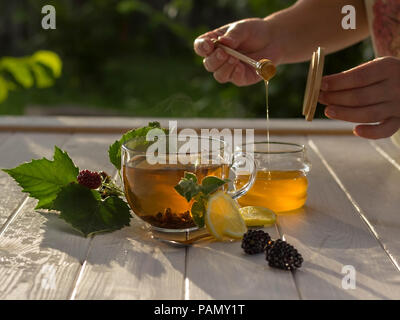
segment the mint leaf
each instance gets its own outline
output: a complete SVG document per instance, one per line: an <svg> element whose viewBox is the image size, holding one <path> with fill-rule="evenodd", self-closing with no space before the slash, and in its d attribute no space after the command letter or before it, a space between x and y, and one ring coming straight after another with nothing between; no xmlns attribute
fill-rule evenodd
<svg viewBox="0 0 400 320"><path fill-rule="evenodd" d="M199 228L203 227L205 223L205 218L204 216L206 211L207 197L201 196L199 196L197 201L193 202L191 209L191 215L194 221Z"/></svg>
<svg viewBox="0 0 400 320"><path fill-rule="evenodd" d="M66 152L55 146L53 161L51 161L45 158L37 160L33 160L29 163L25 163L13 169L3 169L3 171L10 175L23 189L22 191L28 193L32 197L39 200L36 209L42 208L45 209L54 209L53 202L62 187L76 181L80 170L75 166L73 162Z"/></svg>
<svg viewBox="0 0 400 320"><path fill-rule="evenodd" d="M200 187L197 183L197 178L195 174L188 172L184 172L184 176L174 188L181 196L185 197L188 202L190 202L193 197L194 197L201 192L201 188Z"/></svg>
<svg viewBox="0 0 400 320"><path fill-rule="evenodd" d="M184 174L184 178L192 181L192 182L197 184L198 180L196 175L193 173L189 172L185 172Z"/></svg>
<svg viewBox="0 0 400 320"><path fill-rule="evenodd" d="M99 192L85 187L75 183L72 183L62 188L54 202L54 209L60 211L60 217L79 231L85 236L93 235L97 233L118 230L125 226L129 226L131 216L129 207L123 200L116 196L108 196L105 200L101 200Z"/></svg>
<svg viewBox="0 0 400 320"><path fill-rule="evenodd" d="M202 179L201 189L204 194L207 195L216 191L217 191L217 189L229 182L229 179L225 179L223 180L215 176L208 176Z"/></svg>
<svg viewBox="0 0 400 320"><path fill-rule="evenodd" d="M120 172L121 168L121 148L124 143L134 138L140 138L133 147L141 146L145 150L153 141L146 141L146 136L149 131L156 128L162 129L165 132L168 130L161 128L160 123L158 122L149 122L148 126L131 130L127 132L122 136L120 140L115 141L109 148L108 152L110 161Z"/></svg>

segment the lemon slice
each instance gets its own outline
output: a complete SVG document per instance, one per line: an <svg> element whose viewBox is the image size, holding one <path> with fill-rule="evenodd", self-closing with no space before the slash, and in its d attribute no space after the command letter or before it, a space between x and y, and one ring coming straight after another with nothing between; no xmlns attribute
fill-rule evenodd
<svg viewBox="0 0 400 320"><path fill-rule="evenodd" d="M210 197L207 203L207 208L205 216L205 223L207 228L212 235L219 240L223 240L224 236L237 239L242 238L244 233L246 233L247 229L245 222L240 214L238 206L232 198L222 191L219 191Z"/></svg>
<svg viewBox="0 0 400 320"><path fill-rule="evenodd" d="M240 213L242 216L247 226L256 226L273 225L276 221L276 214L270 209L264 207L256 206L247 206L239 209Z"/></svg>

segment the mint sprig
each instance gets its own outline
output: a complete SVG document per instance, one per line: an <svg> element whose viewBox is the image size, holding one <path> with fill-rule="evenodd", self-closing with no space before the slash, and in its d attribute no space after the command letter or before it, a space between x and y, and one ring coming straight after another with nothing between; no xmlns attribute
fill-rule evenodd
<svg viewBox="0 0 400 320"><path fill-rule="evenodd" d="M198 183L198 180L196 175L190 172L185 172L184 176L175 187L175 190L189 202L193 199L194 201L191 208L191 214L193 219L197 226L203 227L205 223L204 218L206 210L207 202L210 195L216 191L225 184L229 182L229 179L221 179L215 176L207 176L202 179L201 184Z"/></svg>

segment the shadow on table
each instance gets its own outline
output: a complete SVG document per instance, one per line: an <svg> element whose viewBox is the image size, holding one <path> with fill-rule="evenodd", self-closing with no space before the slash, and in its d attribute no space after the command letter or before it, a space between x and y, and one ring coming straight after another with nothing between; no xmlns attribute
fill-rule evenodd
<svg viewBox="0 0 400 320"><path fill-rule="evenodd" d="M296 278L301 277L301 273L307 273L303 280L308 282L306 283L314 285L307 285L307 296L311 296L314 299L330 299L353 300L359 300L361 296L359 292L361 291L366 292L362 295L364 299L392 299L392 297L383 295L383 294L375 290L373 287L365 285L358 280L362 272L357 272L356 289L347 289L342 288L342 280L345 275L346 274L338 273L333 270L311 262L305 262L303 268L298 270L294 273ZM334 278L335 283L325 280Z"/></svg>
<svg viewBox="0 0 400 320"><path fill-rule="evenodd" d="M40 212L40 214L46 218L46 221L41 228L44 230L43 239L40 245L43 248L51 248L60 251L77 260L82 264L86 260L89 266L93 266L99 271L107 271L116 264L121 268L135 274L139 279L144 276L159 277L166 271L162 263L154 257L154 250L149 249L148 244L155 241L145 235L146 231L141 229L136 234L132 234L131 226L111 233L106 233L86 238L60 218L58 214L53 212ZM141 240L136 242L135 245L131 245L133 240Z"/></svg>

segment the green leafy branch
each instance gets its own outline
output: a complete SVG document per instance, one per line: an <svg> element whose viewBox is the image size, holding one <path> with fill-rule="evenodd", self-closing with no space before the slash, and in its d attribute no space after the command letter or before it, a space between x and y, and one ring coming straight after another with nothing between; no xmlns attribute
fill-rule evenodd
<svg viewBox="0 0 400 320"><path fill-rule="evenodd" d="M10 91L21 87L26 89L34 87L41 88L47 88L52 86L57 78L61 77L62 67L62 62L59 56L54 52L42 50L44 51L38 51L31 56L17 58L13 57L4 57L0 59L0 103L6 100Z"/></svg>
<svg viewBox="0 0 400 320"><path fill-rule="evenodd" d="M92 186L77 178L87 170L80 171L66 152L55 146L53 160L43 158L24 163L12 169L1 169L8 174L22 187L22 191L28 193L30 197L39 200L35 209L45 209L59 211L60 217L85 236L89 236L97 233L117 230L129 225L131 216L129 206L123 199L124 193L105 172L89 172L90 176L94 176L99 180L99 184ZM111 145L109 151L110 160L119 171L121 167L121 146L127 141L134 138L138 138L135 142L135 147L144 148L151 142L146 141L146 135L152 129L156 128L163 130L158 122L151 122L148 126L129 131Z"/></svg>
<svg viewBox="0 0 400 320"><path fill-rule="evenodd" d="M110 181L110 177L103 173L102 178L102 185L97 189L91 189L78 183L79 168L74 163L66 152L55 146L53 160L49 160L44 158L26 163L12 169L2 169L8 174L22 187L22 191L28 193L30 197L37 199L38 203L35 209L45 209L56 210L60 212L60 217L85 236L87 236L101 232L116 230L129 225L131 216L129 207L125 201L119 197L124 193L115 191L116 186Z"/></svg>

